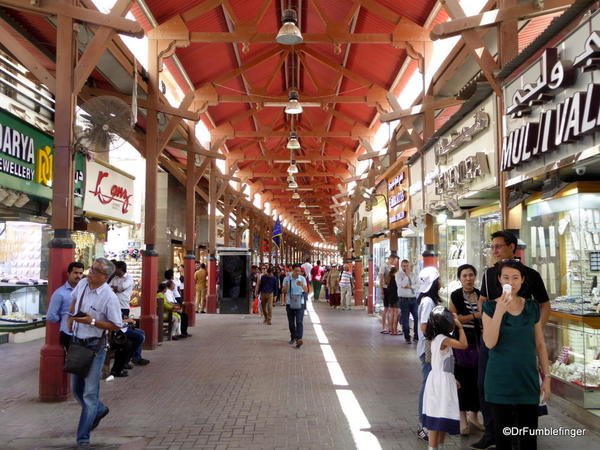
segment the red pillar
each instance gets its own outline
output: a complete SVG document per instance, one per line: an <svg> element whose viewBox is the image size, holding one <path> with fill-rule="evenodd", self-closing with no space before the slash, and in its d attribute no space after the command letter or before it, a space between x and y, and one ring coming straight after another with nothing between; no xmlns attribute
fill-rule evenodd
<svg viewBox="0 0 600 450"><path fill-rule="evenodd" d="M433 245L426 245L426 250L422 253L424 263L424 267L432 266L438 268L439 268L439 259L435 250L435 246Z"/></svg>
<svg viewBox="0 0 600 450"><path fill-rule="evenodd" d="M375 289L374 276L373 270L374 270L373 258L370 256L368 264L368 299L367 310L368 314L374 314L374 293Z"/></svg>
<svg viewBox="0 0 600 450"><path fill-rule="evenodd" d="M354 267L355 289L354 297L355 301L355 306L364 306L364 286L362 278L363 278L363 264L361 258L355 261Z"/></svg>
<svg viewBox="0 0 600 450"><path fill-rule="evenodd" d="M216 288L217 274L217 262L215 254L211 254L209 258L208 273L208 289L207 302L206 309L207 313L217 313L217 292Z"/></svg>
<svg viewBox="0 0 600 450"><path fill-rule="evenodd" d="M156 313L157 306L156 299L156 292L158 285L158 254L154 249L154 245L147 244L142 259L142 301L140 322L140 326L145 334L144 349L152 350L156 348L158 344L158 319Z"/></svg>
<svg viewBox="0 0 600 450"><path fill-rule="evenodd" d="M184 264L184 310L188 316L188 326L195 326L196 319L195 282L194 278L195 270L195 256L192 251L188 251L185 257Z"/></svg>
<svg viewBox="0 0 600 450"><path fill-rule="evenodd" d="M44 402L57 402L66 400L69 390L69 378L67 373L63 371L64 361L64 349L60 343L60 322L46 322L45 344L40 351L40 367L39 388L40 400ZM46 306L50 307L50 299L53 292L65 283L67 278L66 269L74 258L74 243L71 241L67 230L55 230L55 238L50 242L49 265L48 285L46 301ZM62 235L65 237L57 237Z"/></svg>

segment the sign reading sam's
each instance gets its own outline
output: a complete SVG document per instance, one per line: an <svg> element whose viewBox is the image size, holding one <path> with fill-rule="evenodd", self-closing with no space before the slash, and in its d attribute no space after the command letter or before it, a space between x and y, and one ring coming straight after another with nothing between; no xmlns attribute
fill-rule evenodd
<svg viewBox="0 0 600 450"><path fill-rule="evenodd" d="M508 171L524 163L558 149L564 144L575 142L585 135L597 132L600 128L600 84L590 83L577 86L577 79L580 69L584 72L596 71L600 66L600 32L593 31L585 42L583 52L575 57L572 64L560 60L557 47L546 49L540 61L540 74L535 82L525 84L522 89L517 89L512 97L512 103L505 112L513 119L520 119L531 114L536 107L544 105L533 119L512 130L503 139L501 170ZM555 97L574 84L581 89L555 102Z"/></svg>

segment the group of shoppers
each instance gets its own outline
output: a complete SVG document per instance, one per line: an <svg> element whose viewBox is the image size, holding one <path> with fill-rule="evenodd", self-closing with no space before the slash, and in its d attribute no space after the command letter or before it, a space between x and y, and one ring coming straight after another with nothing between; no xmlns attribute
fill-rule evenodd
<svg viewBox="0 0 600 450"><path fill-rule="evenodd" d="M435 267L425 267L419 274L417 325L418 336L417 355L421 362L423 378L418 407L420 424L419 437L428 441L429 449L442 449L444 444L445 434L468 434L471 427L484 430L484 436L470 447L474 449L488 449L511 450L515 444L522 449L535 449L537 445L534 431L538 426L538 417L545 409L540 407L550 396L549 363L542 330L549 315L548 296L540 274L516 259L517 238L507 230L492 234L491 251L497 263L483 271L481 289L474 288L478 269L467 263L456 270L462 287L451 293L448 308L441 306L439 273ZM504 431L513 427L523 430L519 436L511 436ZM481 409L485 424L478 423L477 414ZM388 290L392 279L388 277Z"/></svg>

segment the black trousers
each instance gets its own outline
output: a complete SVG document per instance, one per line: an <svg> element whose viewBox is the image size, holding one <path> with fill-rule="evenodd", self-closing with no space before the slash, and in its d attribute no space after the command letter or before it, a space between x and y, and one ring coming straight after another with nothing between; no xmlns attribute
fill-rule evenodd
<svg viewBox="0 0 600 450"><path fill-rule="evenodd" d="M131 358L133 353L134 345L129 339L125 339L125 342L117 346L114 346L115 353L114 354L114 362L110 373L117 373L122 371Z"/></svg>
<svg viewBox="0 0 600 450"><path fill-rule="evenodd" d="M181 317L181 331L182 335L187 335L188 327L188 314L184 312L179 312L179 313Z"/></svg>
<svg viewBox="0 0 600 450"><path fill-rule="evenodd" d="M513 442L518 444L516 448L522 450L535 450L537 447L537 436L528 434L526 430L534 430L538 428L538 404L528 404L512 405L488 403L491 408L494 417L495 427L495 440L497 450L512 450L513 446ZM506 431L513 428L521 433L520 435L509 434Z"/></svg>
<svg viewBox="0 0 600 450"><path fill-rule="evenodd" d="M495 420L489 403L485 401L484 388L485 375L488 361L489 350L486 346L481 335L480 341L478 365L478 380L477 385L478 385L480 409L484 419L485 432L484 433L486 438L491 439L495 439Z"/></svg>
<svg viewBox="0 0 600 450"><path fill-rule="evenodd" d="M64 347L65 351L66 352L67 352L70 346L72 340L72 336L65 333L66 332L61 331L60 334L60 342L63 347Z"/></svg>

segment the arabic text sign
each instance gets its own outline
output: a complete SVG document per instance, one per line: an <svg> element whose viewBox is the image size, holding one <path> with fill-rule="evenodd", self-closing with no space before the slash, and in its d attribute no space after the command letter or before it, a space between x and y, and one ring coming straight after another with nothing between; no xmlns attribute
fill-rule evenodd
<svg viewBox="0 0 600 450"><path fill-rule="evenodd" d="M388 180L388 197L389 219L389 229L391 230L407 226L408 222L409 198L408 192L409 186L409 172L407 166L400 168L400 172Z"/></svg>
<svg viewBox="0 0 600 450"><path fill-rule="evenodd" d="M573 153L593 145L590 139L583 139L587 135L594 135L600 128L600 84L593 83L592 72L595 77L600 66L600 32L592 31L582 36L583 28L581 32L570 35L568 43L562 42L555 48L546 49L537 65L530 68L508 88L513 93L507 92L507 96L512 99L506 111L507 117L507 128L503 142L501 167L502 171L509 171L527 162L542 157L545 161L547 155L554 154L548 159L560 159L559 153ZM589 21L583 23L581 27L593 27ZM516 90L512 87L520 82L522 86ZM536 81L524 83L526 79ZM574 144L567 147L563 144Z"/></svg>
<svg viewBox="0 0 600 450"><path fill-rule="evenodd" d="M84 209L87 214L103 218L112 219L124 222L133 222L134 212L133 204L134 188L134 178L122 172L116 170L107 165L94 161L88 161L86 169L86 177L84 201Z"/></svg>

